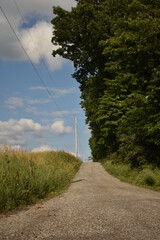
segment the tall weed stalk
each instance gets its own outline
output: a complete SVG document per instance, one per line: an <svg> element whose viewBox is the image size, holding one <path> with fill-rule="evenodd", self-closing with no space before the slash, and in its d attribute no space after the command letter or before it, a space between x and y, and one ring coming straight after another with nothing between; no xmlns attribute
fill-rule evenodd
<svg viewBox="0 0 160 240"><path fill-rule="evenodd" d="M80 160L75 159L75 157L67 153L63 152L53 152L32 153L21 150L14 150L7 147L1 147L0 152L0 212L7 210L13 209L20 205L29 204L34 202L38 199L42 199L46 197L50 193L56 194L67 187L78 170L81 164Z"/></svg>

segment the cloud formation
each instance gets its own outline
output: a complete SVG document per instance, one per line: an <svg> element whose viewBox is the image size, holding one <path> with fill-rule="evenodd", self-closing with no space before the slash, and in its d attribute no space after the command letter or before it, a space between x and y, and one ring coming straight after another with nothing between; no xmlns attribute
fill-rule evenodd
<svg viewBox="0 0 160 240"><path fill-rule="evenodd" d="M28 99L27 102L28 104L33 105L43 105L48 103L51 101L48 99L43 100L45 99Z"/></svg>
<svg viewBox="0 0 160 240"><path fill-rule="evenodd" d="M32 13L33 14L39 15L42 16L48 16L48 18L52 18L53 16L53 12L52 10L53 6L59 6L67 10L70 10L72 6L73 7L77 5L76 1L72 0L66 0L68 1L60 0L33 0L15 0L17 4L22 11L24 16L27 16ZM11 1L9 0L4 0L7 1Z"/></svg>
<svg viewBox="0 0 160 240"><path fill-rule="evenodd" d="M9 97L4 103L7 108L14 110L18 108L23 107L26 105L27 106L26 111L27 112L31 112L35 113L37 110L36 105L44 105L49 103L52 101L49 99L33 99L26 97L23 98L23 99L19 97ZM37 115L39 115L38 113Z"/></svg>
<svg viewBox="0 0 160 240"><path fill-rule="evenodd" d="M15 145L21 145L21 146L27 143L27 141L33 137L38 139L42 139L43 137L43 128L40 124L35 122L31 119L22 119L18 120L10 119L7 121L0 121L0 133L1 131L0 138L0 144Z"/></svg>
<svg viewBox="0 0 160 240"><path fill-rule="evenodd" d="M48 115L48 113L38 109L35 107L29 106L24 110L28 113L31 113L37 116L44 116Z"/></svg>
<svg viewBox="0 0 160 240"><path fill-rule="evenodd" d="M47 89L45 87L41 86L34 86L30 88L30 90L35 91L45 91Z"/></svg>
<svg viewBox="0 0 160 240"><path fill-rule="evenodd" d="M53 149L47 145L42 145L39 147L35 147L37 148L32 149L32 152L42 152L51 151L55 151L57 150Z"/></svg>
<svg viewBox="0 0 160 240"><path fill-rule="evenodd" d="M56 134L59 135L68 134L72 132L72 128L68 126L64 126L64 121L60 121L62 120L54 122L51 126L51 130Z"/></svg>
<svg viewBox="0 0 160 240"><path fill-rule="evenodd" d="M70 94L76 93L77 90L74 88L49 88L50 92L52 92L54 95L54 97L63 97ZM35 91L46 91L46 88L42 86L33 86L35 87L31 87L30 90Z"/></svg>
<svg viewBox="0 0 160 240"><path fill-rule="evenodd" d="M59 88L55 88L57 89L53 89L53 90L57 96L58 97L62 97L69 94L75 93L76 89L75 91L75 88L64 88L66 89Z"/></svg>
<svg viewBox="0 0 160 240"><path fill-rule="evenodd" d="M41 59L44 59L45 61L48 65L51 71L52 70L57 70L61 68L63 63L66 61L58 55L56 58L53 58L52 53L53 50L57 48L57 46L53 46L51 42L52 34L52 28L51 24L44 21L41 21L36 23L33 27L29 29L25 29L20 32L22 45L23 45L26 51L33 63L39 63Z"/></svg>
<svg viewBox="0 0 160 240"><path fill-rule="evenodd" d="M41 59L45 60L51 70L56 70L61 68L65 60L58 56L55 58L52 57L52 51L57 47L52 45L51 41L52 35L52 26L50 22L53 17L53 12L52 7L58 5L68 10L70 10L72 6L76 6L76 2L73 0L66 0L68 1L60 0L26 0L28 1L20 0L15 0L16 3L21 13L19 13L14 1L6 0L1 2L1 6L3 10L8 18L17 35L30 58L33 63L39 63ZM0 12L0 27L1 31L0 46L0 60L28 61L26 56L9 25L6 20L1 11Z"/></svg>
<svg viewBox="0 0 160 240"><path fill-rule="evenodd" d="M5 105L10 109L15 109L23 106L23 100L21 98L17 97L11 97L9 98L5 101Z"/></svg>
<svg viewBox="0 0 160 240"><path fill-rule="evenodd" d="M56 135L60 135L69 134L72 132L72 128L64 125L64 121L55 121L53 124L44 126L36 122L31 119L23 119L23 118L19 120L10 119L7 121L0 121L0 145L4 145L4 144L13 146L17 145L22 146L27 146L31 140L36 142L43 142L45 138L45 134L48 133L52 132Z"/></svg>

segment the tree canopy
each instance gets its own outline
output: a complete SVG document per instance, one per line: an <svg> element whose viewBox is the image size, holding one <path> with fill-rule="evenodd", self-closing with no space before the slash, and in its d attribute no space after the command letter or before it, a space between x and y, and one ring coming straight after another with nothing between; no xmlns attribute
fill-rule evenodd
<svg viewBox="0 0 160 240"><path fill-rule="evenodd" d="M53 50L53 57L57 54L73 62L75 69L73 76L80 84L81 96L81 105L85 110L86 116L86 120L91 130L91 137L89 142L94 160L98 160L108 155L116 152L122 161L129 161L133 167L137 167L147 162L160 165L160 59L160 0L78 0L76 6L70 12L58 7L53 8L55 16L52 21L54 28L52 42L58 46L57 50Z"/></svg>

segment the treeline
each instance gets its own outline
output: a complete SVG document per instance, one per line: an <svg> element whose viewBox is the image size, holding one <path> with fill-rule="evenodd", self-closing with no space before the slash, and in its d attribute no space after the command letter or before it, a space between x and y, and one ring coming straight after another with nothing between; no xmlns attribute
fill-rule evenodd
<svg viewBox="0 0 160 240"><path fill-rule="evenodd" d="M86 120L91 130L91 137L89 141L93 158L95 161L103 158L111 154L116 153L119 159L123 161L130 162L132 167L138 167L146 163L150 163L156 165L160 165L160 0L79 0L76 7L69 12L59 7L54 7L54 12L55 16L52 21L54 28L52 42L58 45L58 49L53 51L53 57L57 54L73 62L75 69L73 76L80 84L81 93L81 105L85 110L86 116Z"/></svg>

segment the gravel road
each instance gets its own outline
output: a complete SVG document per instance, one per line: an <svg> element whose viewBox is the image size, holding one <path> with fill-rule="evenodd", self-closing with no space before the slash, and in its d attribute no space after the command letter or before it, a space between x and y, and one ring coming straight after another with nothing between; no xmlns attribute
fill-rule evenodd
<svg viewBox="0 0 160 240"><path fill-rule="evenodd" d="M6 239L17 240L21 239L30 240L36 239L57 240L90 240L88 239L97 240L131 240L135 239L138 240L160 240L160 193L140 188L121 182L108 174L99 163L84 163L81 167L68 191L60 196L44 202L43 204L38 204L28 207L25 210L13 213L9 216L0 215L0 239Z"/></svg>

